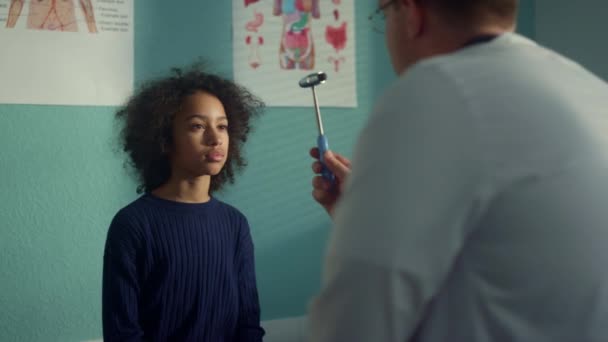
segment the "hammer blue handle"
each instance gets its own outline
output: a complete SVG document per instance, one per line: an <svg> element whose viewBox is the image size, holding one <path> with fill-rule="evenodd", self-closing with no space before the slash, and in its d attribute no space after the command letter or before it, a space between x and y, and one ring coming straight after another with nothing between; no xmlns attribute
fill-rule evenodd
<svg viewBox="0 0 608 342"><path fill-rule="evenodd" d="M320 161L322 164L322 169L321 173L323 177L327 180L331 182L332 186L335 184L335 176L326 166L324 160L324 156L325 152L330 149L329 148L328 141L325 135L319 135L317 141L317 146L319 150L320 157Z"/></svg>

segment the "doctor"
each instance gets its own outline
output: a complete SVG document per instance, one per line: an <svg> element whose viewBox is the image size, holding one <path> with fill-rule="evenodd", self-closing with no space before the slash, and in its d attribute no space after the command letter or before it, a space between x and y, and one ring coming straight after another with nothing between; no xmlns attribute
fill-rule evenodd
<svg viewBox="0 0 608 342"><path fill-rule="evenodd" d="M578 342L604 341L608 335L608 208L608 87L605 82L574 62L514 33L517 0L381 0L372 19L381 21L394 70L400 77L380 98L358 140L351 169L349 161L335 153L326 153L326 163L339 179L335 191L318 175L313 180L313 196L333 216L334 224L325 262L323 288L310 307L310 340L317 342L491 341ZM318 174L321 164L314 162L313 169ZM317 149L310 151L318 159Z"/></svg>

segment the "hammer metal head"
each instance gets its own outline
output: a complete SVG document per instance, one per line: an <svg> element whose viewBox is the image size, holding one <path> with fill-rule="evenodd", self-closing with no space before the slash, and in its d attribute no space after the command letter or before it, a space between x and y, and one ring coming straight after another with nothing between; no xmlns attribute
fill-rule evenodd
<svg viewBox="0 0 608 342"><path fill-rule="evenodd" d="M304 88L313 87L323 83L327 80L327 75L323 72L316 72L318 73L313 73L308 75L300 80L299 83L300 87Z"/></svg>

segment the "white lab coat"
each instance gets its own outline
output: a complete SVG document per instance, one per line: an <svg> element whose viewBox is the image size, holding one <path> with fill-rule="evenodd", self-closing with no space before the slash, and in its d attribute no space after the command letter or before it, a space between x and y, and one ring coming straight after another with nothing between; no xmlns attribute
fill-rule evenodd
<svg viewBox="0 0 608 342"><path fill-rule="evenodd" d="M326 257L323 288L310 307L310 340L316 342L383 342L426 341L489 342L494 341L573 342L608 341L608 107L608 86L584 68L516 34L505 34L488 43L468 47L454 53L422 61L411 68L381 97L360 137L353 160L353 171L335 216L335 222Z"/></svg>

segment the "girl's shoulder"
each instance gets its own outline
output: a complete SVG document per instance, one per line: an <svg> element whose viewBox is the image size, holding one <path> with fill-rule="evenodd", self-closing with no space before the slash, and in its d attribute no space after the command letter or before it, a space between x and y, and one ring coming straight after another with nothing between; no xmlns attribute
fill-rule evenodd
<svg viewBox="0 0 608 342"><path fill-rule="evenodd" d="M119 250L124 246L130 246L130 248L135 248L135 246L141 246L143 242L147 239L148 233L147 227L149 220L147 213L150 210L145 210L145 206L140 197L122 208L115 214L108 229L106 246L106 250L110 252Z"/></svg>
<svg viewBox="0 0 608 342"><path fill-rule="evenodd" d="M219 214L227 215L229 217L236 220L247 222L247 218L239 209L232 205L215 198L211 200L216 202L215 211Z"/></svg>
<svg viewBox="0 0 608 342"><path fill-rule="evenodd" d="M140 218L147 215L151 208L151 203L146 199L148 195L144 194L120 209L114 216L114 220L122 223L126 223L135 219Z"/></svg>
<svg viewBox="0 0 608 342"><path fill-rule="evenodd" d="M111 226L119 226L122 230L129 229L136 229L142 225L142 223L146 221L146 217L150 211L145 207L149 207L148 206L143 199L144 195L135 200L125 206L119 210L114 216L112 220Z"/></svg>

